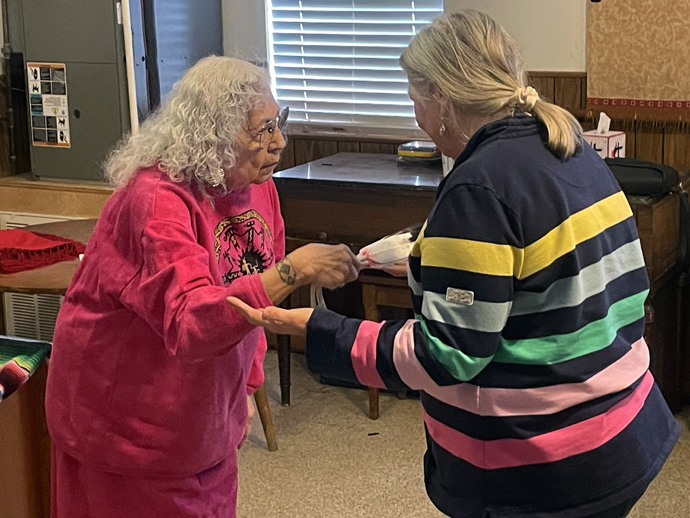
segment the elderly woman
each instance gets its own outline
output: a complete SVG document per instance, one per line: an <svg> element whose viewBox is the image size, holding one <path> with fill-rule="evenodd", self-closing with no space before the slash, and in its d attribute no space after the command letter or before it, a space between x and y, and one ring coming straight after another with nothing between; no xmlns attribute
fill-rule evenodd
<svg viewBox="0 0 690 518"><path fill-rule="evenodd" d="M649 371L649 354L643 335L648 281L635 225L628 203L603 161L583 141L578 122L564 110L546 102L522 82L524 74L515 42L489 16L471 11L442 15L414 38L399 60L408 75L417 121L444 153L456 159L454 167L439 187L434 206L409 258L409 279L416 320L378 323L349 319L324 309L258 310L231 298L251 321L282 333L306 333L308 366L316 372L393 390L420 389L428 448L424 463L427 492L436 507L452 517L624 518L662 466L678 438L679 429Z"/></svg>
<svg viewBox="0 0 690 518"><path fill-rule="evenodd" d="M53 442L52 517L235 517L237 477L236 452L248 427L248 397L263 381L262 363L266 347L264 330L251 325L224 301L231 294L258 307L277 304L296 287L310 283L333 288L357 278L354 255L346 246L308 245L284 256L284 230L275 186L271 178L286 142L282 131L287 112L281 111L271 94L265 72L249 63L224 57L211 57L201 60L184 75L163 107L143 124L140 132L125 139L109 158L105 171L117 189L103 210L78 271L66 295L56 326L46 397L48 425Z"/></svg>

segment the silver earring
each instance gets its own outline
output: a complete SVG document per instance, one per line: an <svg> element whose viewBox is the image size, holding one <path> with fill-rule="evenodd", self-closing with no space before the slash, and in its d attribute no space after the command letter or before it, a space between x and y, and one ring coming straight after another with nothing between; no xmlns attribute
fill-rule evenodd
<svg viewBox="0 0 690 518"><path fill-rule="evenodd" d="M439 134L442 135L446 132L446 127L444 123L441 123L439 129Z"/></svg>

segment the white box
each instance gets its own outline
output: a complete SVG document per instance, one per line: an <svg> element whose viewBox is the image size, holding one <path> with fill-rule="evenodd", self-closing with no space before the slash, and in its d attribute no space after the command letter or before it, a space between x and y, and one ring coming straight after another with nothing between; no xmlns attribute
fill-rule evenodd
<svg viewBox="0 0 690 518"><path fill-rule="evenodd" d="M595 150L603 158L620 158L625 157L626 136L624 132L620 131L610 131L603 133L598 133L597 130L582 132L585 139Z"/></svg>

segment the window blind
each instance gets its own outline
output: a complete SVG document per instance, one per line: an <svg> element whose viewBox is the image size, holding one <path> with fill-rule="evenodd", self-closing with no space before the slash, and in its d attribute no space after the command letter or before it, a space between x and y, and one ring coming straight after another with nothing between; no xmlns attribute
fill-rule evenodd
<svg viewBox="0 0 690 518"><path fill-rule="evenodd" d="M408 96L406 75L398 65L399 56L408 44L411 38L443 11L443 0L272 0L267 8L270 58L276 98L279 104L290 107L291 127L297 122L346 127L352 125L381 128L398 128L414 130L416 126L412 104Z"/></svg>

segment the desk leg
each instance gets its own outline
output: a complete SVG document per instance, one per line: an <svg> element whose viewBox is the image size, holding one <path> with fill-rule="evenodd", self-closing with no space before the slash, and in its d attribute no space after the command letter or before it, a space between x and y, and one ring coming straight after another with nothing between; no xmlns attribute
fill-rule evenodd
<svg viewBox="0 0 690 518"><path fill-rule="evenodd" d="M289 335L277 335L279 372L281 399L281 404L284 406L290 406L290 356L291 352L290 337Z"/></svg>
<svg viewBox="0 0 690 518"><path fill-rule="evenodd" d="M368 387L369 403L369 415L370 419L375 420L379 418L379 388Z"/></svg>
<svg viewBox="0 0 690 518"><path fill-rule="evenodd" d="M376 287L368 284L362 284L362 301L365 315L365 319L377 322L380 321L378 309L376 302ZM368 387L369 403L369 415L370 419L375 420L379 418L379 388Z"/></svg>

